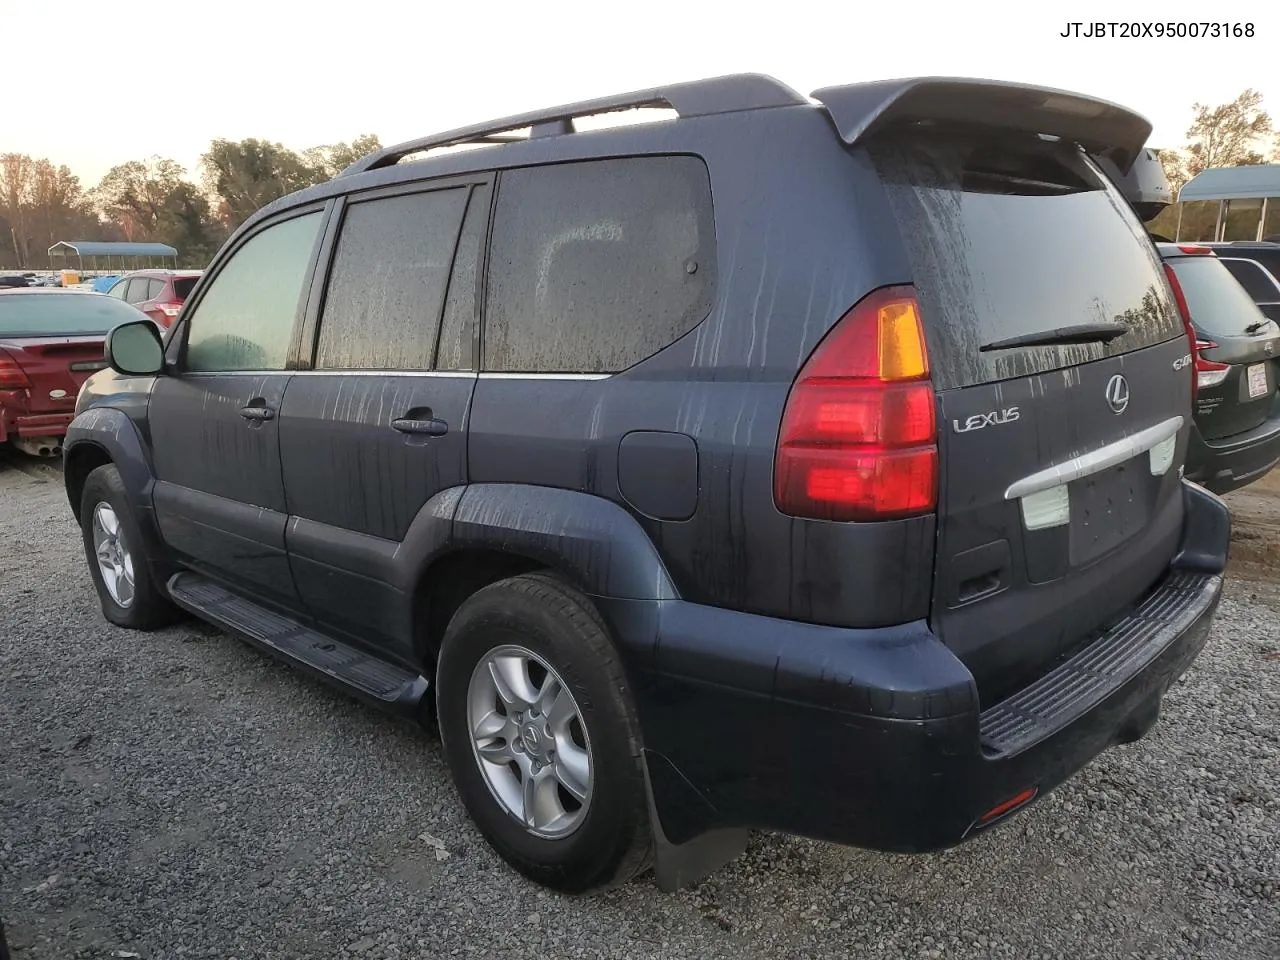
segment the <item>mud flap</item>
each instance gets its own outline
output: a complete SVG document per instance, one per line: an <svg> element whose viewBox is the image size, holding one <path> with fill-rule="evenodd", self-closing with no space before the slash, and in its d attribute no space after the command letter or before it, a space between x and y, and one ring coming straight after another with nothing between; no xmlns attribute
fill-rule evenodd
<svg viewBox="0 0 1280 960"><path fill-rule="evenodd" d="M654 868L658 888L665 893L671 893L701 881L745 852L749 834L747 828L727 828L711 830L683 844L671 843L663 830L654 797L647 759L644 765L646 797L654 851Z"/></svg>

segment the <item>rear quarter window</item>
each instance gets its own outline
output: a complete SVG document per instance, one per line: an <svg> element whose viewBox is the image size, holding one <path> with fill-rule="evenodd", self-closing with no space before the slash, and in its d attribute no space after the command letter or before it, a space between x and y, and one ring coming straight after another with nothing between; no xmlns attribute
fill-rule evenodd
<svg viewBox="0 0 1280 960"><path fill-rule="evenodd" d="M1164 282L1157 253L1128 204L1076 147L1032 137L993 139L964 132L890 136L867 147L886 190L910 258L936 382L942 389L1028 376L1124 353L1180 336L1180 322ZM1124 321L1130 332L1110 342L984 350L984 345L1086 323Z"/></svg>
<svg viewBox="0 0 1280 960"><path fill-rule="evenodd" d="M655 156L568 163L503 172L497 196L489 264L482 368L488 371L602 373L621 371L657 352L697 326L710 313L714 282L714 232L709 180L704 162L692 156Z"/></svg>

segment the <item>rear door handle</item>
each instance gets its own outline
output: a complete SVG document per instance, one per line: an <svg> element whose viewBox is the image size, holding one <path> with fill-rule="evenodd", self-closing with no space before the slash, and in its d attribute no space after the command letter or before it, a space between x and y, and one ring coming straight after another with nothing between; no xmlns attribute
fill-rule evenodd
<svg viewBox="0 0 1280 960"><path fill-rule="evenodd" d="M275 411L267 407L249 406L243 408L239 411L241 416L246 419L252 421L269 421L275 419Z"/></svg>
<svg viewBox="0 0 1280 960"><path fill-rule="evenodd" d="M433 436L444 436L448 431L448 423L437 418L421 419L399 418L391 421L391 426L396 430L403 433Z"/></svg>

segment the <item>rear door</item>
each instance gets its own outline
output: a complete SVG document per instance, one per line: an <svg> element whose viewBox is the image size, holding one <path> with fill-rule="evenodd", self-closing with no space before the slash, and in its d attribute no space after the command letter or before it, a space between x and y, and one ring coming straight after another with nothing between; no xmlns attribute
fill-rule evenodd
<svg viewBox="0 0 1280 960"><path fill-rule="evenodd" d="M1195 404L1195 419L1204 440L1224 439L1257 427L1269 418L1277 390L1277 360L1280 356L1280 327L1262 313L1249 289L1236 280L1230 263L1210 255L1166 256L1166 262L1173 271L1193 325L1202 342L1198 351L1202 361ZM1235 267L1246 277L1250 276L1241 266L1261 270L1250 261L1235 261Z"/></svg>
<svg viewBox="0 0 1280 960"><path fill-rule="evenodd" d="M940 485L933 627L974 673L985 703L997 700L1042 672L1147 591L1165 570L1178 541L1182 515L1180 474L1190 419L1190 349L1154 248L1125 201L1076 148L1032 136L999 138L953 131L899 136L869 145L910 257L939 402Z"/></svg>
<svg viewBox="0 0 1280 960"><path fill-rule="evenodd" d="M479 266L488 213L490 186L486 176L368 194L345 202L327 281L320 270L315 286L323 288L312 369L296 372L285 395L280 422L282 466L291 517L288 530L290 562L302 601L318 619L357 641L410 653L409 585L395 579L403 565L393 562L412 523L433 494L466 481L466 421L476 380L473 357Z"/></svg>

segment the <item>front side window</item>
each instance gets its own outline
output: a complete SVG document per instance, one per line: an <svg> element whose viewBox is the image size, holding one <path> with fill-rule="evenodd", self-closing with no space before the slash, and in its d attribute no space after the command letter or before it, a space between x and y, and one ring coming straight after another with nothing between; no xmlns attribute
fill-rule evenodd
<svg viewBox="0 0 1280 960"><path fill-rule="evenodd" d="M400 195L354 203L346 211L333 262L321 320L316 365L317 369L431 370L459 230L470 190L463 187L430 192Z"/></svg>
<svg viewBox="0 0 1280 960"><path fill-rule="evenodd" d="M194 372L219 372L245 370L284 370L308 268L313 254L322 215L318 211L278 223L258 233L237 249L219 272L189 318L184 369Z"/></svg>
<svg viewBox="0 0 1280 960"><path fill-rule="evenodd" d="M483 369L491 371L600 373L621 371L651 356L697 326L710 313L714 279L714 231L708 170L701 159L690 156L652 156L559 164L504 172L498 193L490 255L483 346Z"/></svg>

